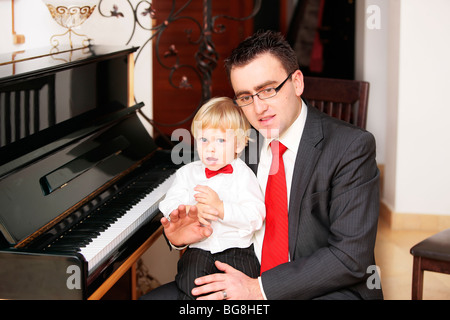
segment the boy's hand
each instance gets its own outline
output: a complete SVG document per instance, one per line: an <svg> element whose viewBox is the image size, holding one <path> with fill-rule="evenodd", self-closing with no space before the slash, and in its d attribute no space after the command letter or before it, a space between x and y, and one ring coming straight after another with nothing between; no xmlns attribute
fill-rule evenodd
<svg viewBox="0 0 450 320"><path fill-rule="evenodd" d="M195 200L198 202L200 215L204 217L206 214L210 215L212 214L216 216L216 221L218 216L220 219L224 219L224 214L223 203L216 192L214 190L207 186L198 185L193 189L198 192L194 196ZM213 214L212 210L206 208L206 206L211 207L217 211L217 214ZM200 212L204 211L205 215Z"/></svg>
<svg viewBox="0 0 450 320"><path fill-rule="evenodd" d="M198 220L201 224L205 226L209 226L211 221L217 221L219 217L219 212L213 207L205 204L199 203L198 203L194 206L196 206L198 210L197 214Z"/></svg>

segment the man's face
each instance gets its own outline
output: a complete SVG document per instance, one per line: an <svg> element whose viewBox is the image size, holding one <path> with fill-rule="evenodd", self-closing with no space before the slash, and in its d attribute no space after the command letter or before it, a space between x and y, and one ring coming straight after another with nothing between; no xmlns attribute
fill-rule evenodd
<svg viewBox="0 0 450 320"><path fill-rule="evenodd" d="M262 135L269 139L279 137L286 131L299 115L301 110L301 101L300 97L303 91L303 75L298 69L278 92L276 96L263 100L256 96L253 97L253 103L242 108L245 115L254 128L258 130ZM246 65L232 68L230 75L232 85L237 98L246 95L252 95L262 90L270 87L275 88L285 80L288 75L282 66L281 62L270 53L266 53L256 57L256 58Z"/></svg>
<svg viewBox="0 0 450 320"><path fill-rule="evenodd" d="M219 129L207 128L205 129L201 129L197 131L197 135L196 142L198 155L205 166L209 169L215 171L225 166L233 161L238 150L238 146L236 141L236 137L233 130L226 130L226 131Z"/></svg>

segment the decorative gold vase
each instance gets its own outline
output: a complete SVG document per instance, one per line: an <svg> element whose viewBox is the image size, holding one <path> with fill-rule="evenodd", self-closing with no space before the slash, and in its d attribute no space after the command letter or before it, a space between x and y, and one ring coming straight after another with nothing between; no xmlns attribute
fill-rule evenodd
<svg viewBox="0 0 450 320"><path fill-rule="evenodd" d="M61 34L55 34L50 39L50 43L56 49L60 43L59 39L68 36L70 47L73 50L73 35L81 38L82 46L88 46L90 38L87 35L79 33L73 30L81 25L89 18L96 8L96 0L42 0L47 7L52 17L58 24L67 29L67 31Z"/></svg>

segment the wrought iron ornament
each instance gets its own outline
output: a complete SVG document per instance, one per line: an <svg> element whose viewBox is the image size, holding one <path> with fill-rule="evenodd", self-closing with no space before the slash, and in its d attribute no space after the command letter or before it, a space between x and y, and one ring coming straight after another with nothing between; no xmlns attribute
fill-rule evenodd
<svg viewBox="0 0 450 320"><path fill-rule="evenodd" d="M219 56L212 39L212 34L224 33L226 29L225 25L221 24L216 25L216 20L220 18L236 21L244 21L253 18L257 13L261 6L261 0L255 0L253 9L250 15L243 17L234 17L226 15L220 15L212 16L212 0L203 0L203 20L201 22L194 18L183 14L183 11L191 4L193 0L187 0L176 10L176 0L172 0L172 7L169 16L161 23L152 27L147 27L142 19L156 19L157 13L150 2L146 0L139 1L137 4L133 5L130 0L125 0L108 8L103 4L104 0L100 0L98 6L100 15L107 18L124 18L125 15L121 9L121 5L127 5L132 9L134 22L127 45L131 42L138 27L149 32L149 37L140 47L135 57L135 64L137 64L140 54L145 47L155 38L154 43L157 61L164 68L170 71L169 79L168 80L171 86L177 89L181 89L188 90L192 89L191 80L184 74L181 75L181 81L177 84L174 83L174 75L181 70L187 69L192 70L199 80L201 84L201 97L197 106L190 116L176 123L162 123L146 118L153 126L164 126L177 127L191 120L197 111L205 101L211 98L212 86L212 72L216 68ZM165 30L170 26L180 20L189 20L198 28L199 34L198 39L192 39L193 29L184 30L189 43L198 45L198 50L195 55L195 65L181 64L178 49L174 44L170 45L169 50L165 52L161 57L159 50L159 44ZM175 60L172 64L167 61Z"/></svg>

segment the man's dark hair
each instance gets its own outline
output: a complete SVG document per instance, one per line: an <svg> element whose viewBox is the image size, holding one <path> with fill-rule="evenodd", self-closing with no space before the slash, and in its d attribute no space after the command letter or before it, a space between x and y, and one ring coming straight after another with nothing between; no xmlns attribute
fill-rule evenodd
<svg viewBox="0 0 450 320"><path fill-rule="evenodd" d="M297 57L294 51L287 41L284 38L281 33L272 31L258 31L258 32L244 40L232 51L230 55L225 61L225 65L228 75L233 67L239 67L244 66L252 61L258 56L265 53L270 53L280 60L282 65L288 74L300 68L299 67Z"/></svg>

